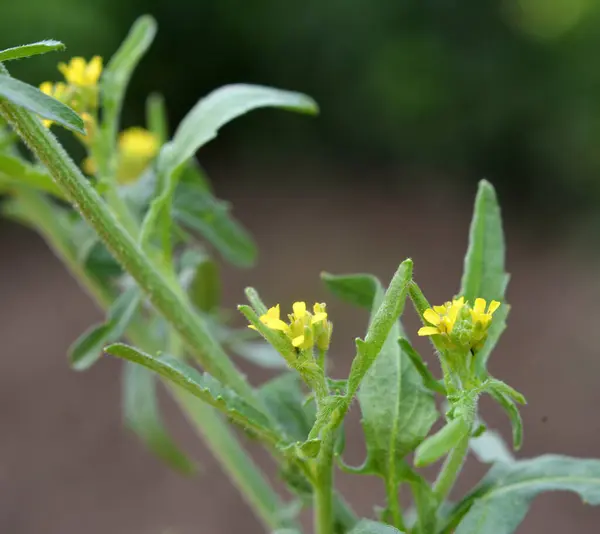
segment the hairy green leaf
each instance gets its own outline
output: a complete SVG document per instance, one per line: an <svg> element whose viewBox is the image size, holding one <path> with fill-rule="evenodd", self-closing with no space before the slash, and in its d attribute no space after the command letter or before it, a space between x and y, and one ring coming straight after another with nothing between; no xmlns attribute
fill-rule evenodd
<svg viewBox="0 0 600 534"><path fill-rule="evenodd" d="M279 90L267 87L239 84L222 87L214 91L197 103L181 122L174 135L173 140L164 147L159 158L159 172L169 174L195 155L197 150L214 138L221 127L237 117L257 108L270 107L277 107L306 113L315 114L318 110L316 103L310 98L303 94Z"/></svg>
<svg viewBox="0 0 600 534"><path fill-rule="evenodd" d="M19 59L55 51L60 51L66 48L64 44L55 40L45 40L38 42L14 47L0 51L0 62Z"/></svg>
<svg viewBox="0 0 600 534"><path fill-rule="evenodd" d="M321 278L329 290L335 295L341 299L358 306L371 310L376 292L381 285L378 279L372 275L366 274L334 275L323 271Z"/></svg>
<svg viewBox="0 0 600 534"><path fill-rule="evenodd" d="M500 210L493 186L485 180L481 180L479 186L470 231L469 244L464 263L464 270L461 287L461 293L468 301L473 302L477 298L483 298L488 301L493 300L504 301L505 290L508 282L508 275L505 271L505 247Z"/></svg>
<svg viewBox="0 0 600 534"><path fill-rule="evenodd" d="M103 347L107 344L117 341L124 333L135 313L140 302L140 294L137 286L129 289L120 295L110 307L106 322L91 328L80 336L69 349L69 357L72 368L76 370L86 370L97 361L101 355Z"/></svg>
<svg viewBox="0 0 600 534"><path fill-rule="evenodd" d="M368 461L384 478L393 477L396 483L397 466L401 460L418 446L427 435L438 416L433 396L430 391L425 389L420 376L409 357L399 344L398 339L402 333L399 323L395 321L379 354L362 381L358 394L367 449ZM383 291L378 289L373 306L373 318L383 301Z"/></svg>
<svg viewBox="0 0 600 534"><path fill-rule="evenodd" d="M17 105L37 114L41 117L52 121L78 133L85 134L84 122L78 114L69 107L52 97L43 93L37 88L4 74L0 74L0 98L4 98Z"/></svg>
<svg viewBox="0 0 600 534"><path fill-rule="evenodd" d="M153 356L133 347L118 343L105 347L105 352L112 355L143 366L157 373L166 379L176 384L188 392L225 413L230 419L245 428L254 432L269 444L274 445L278 442L278 436L272 431L268 417L248 404L232 390L228 388L206 373L202 374L194 368L168 355L157 357Z"/></svg>
<svg viewBox="0 0 600 534"><path fill-rule="evenodd" d="M366 519L364 519L357 523L354 527L349 533L350 534L401 534L401 531L391 526L386 524L373 521Z"/></svg>
<svg viewBox="0 0 600 534"><path fill-rule="evenodd" d="M63 198L63 194L50 175L42 170L30 164L18 157L4 153L0 153L0 179L4 182L7 180L9 184L22 185L28 186L51 194L59 198Z"/></svg>
<svg viewBox="0 0 600 534"><path fill-rule="evenodd" d="M139 365L129 362L125 362L124 377L124 393L123 408L125 420L128 427L139 436L146 446L158 457L173 469L184 474L193 474L196 470L196 465L183 453L170 436L162 421L158 404L156 388L156 375L149 370Z"/></svg>
<svg viewBox="0 0 600 534"><path fill-rule="evenodd" d="M414 463L416 467L424 467L438 460L456 446L469 433L470 429L468 424L463 417L459 417L449 422L437 432L433 435L429 437L416 449Z"/></svg>
<svg viewBox="0 0 600 534"><path fill-rule="evenodd" d="M555 455L547 455L529 460L496 464L484 478L477 489L456 507L457 512L464 516L454 534L512 534L525 516L532 500L540 493L550 491L569 491L577 493L586 504L596 505L600 504L600 460L588 460Z"/></svg>
<svg viewBox="0 0 600 534"><path fill-rule="evenodd" d="M206 180L202 179L201 172L197 169L192 168L183 175L173 197L173 216L182 225L197 232L217 249L224 259L239 267L249 267L254 264L257 254L257 248L252 238L242 225L231 216L229 204L214 197L206 185Z"/></svg>
<svg viewBox="0 0 600 534"><path fill-rule="evenodd" d="M509 418L512 427L513 441L513 447L515 450L519 450L522 444L523 436L523 426L520 413L517 407L511 399L501 392L496 390L490 390L489 393L501 406L504 410Z"/></svg>

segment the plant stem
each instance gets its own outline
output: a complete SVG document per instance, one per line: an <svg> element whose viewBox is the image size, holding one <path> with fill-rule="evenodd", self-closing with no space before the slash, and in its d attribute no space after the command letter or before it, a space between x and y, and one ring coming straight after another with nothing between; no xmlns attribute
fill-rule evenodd
<svg viewBox="0 0 600 534"><path fill-rule="evenodd" d="M390 512L393 526L399 530L404 531L405 527L401 509L400 506L398 496L398 483L396 477L388 473L388 477L386 479L386 492L387 508Z"/></svg>
<svg viewBox="0 0 600 534"><path fill-rule="evenodd" d="M280 512L284 505L229 427L212 408L170 383L163 381L171 394L239 491L266 527L272 529L282 526ZM66 239L48 200L41 194L27 188L19 188L16 195L27 209L36 228L57 256L67 267L80 286L86 290L103 309L107 309L113 298L110 292L87 273L78 262L72 247ZM148 342L145 329L138 323L134 323L128 328L127 335L132 342L148 350L152 344Z"/></svg>
<svg viewBox="0 0 600 534"><path fill-rule="evenodd" d="M334 432L327 430L327 434L321 445L315 466L316 473L314 491L314 528L315 534L332 534L334 525L333 518L333 461L334 439Z"/></svg>
<svg viewBox="0 0 600 534"><path fill-rule="evenodd" d="M48 170L67 198L93 228L115 258L136 281L156 308L169 322L182 338L193 354L197 355L202 366L219 380L233 389L251 404L261 409L251 387L243 375L236 368L217 341L212 337L203 321L193 312L189 303L170 289L169 284L155 268L133 239L118 221L105 203L67 154L61 145L35 115L6 100L0 100L0 113ZM6 69L0 64L0 72L7 74Z"/></svg>
<svg viewBox="0 0 600 534"><path fill-rule="evenodd" d="M456 481L466 457L468 450L470 436L466 435L448 455L434 485L434 493L437 498L439 503L443 502L449 494Z"/></svg>

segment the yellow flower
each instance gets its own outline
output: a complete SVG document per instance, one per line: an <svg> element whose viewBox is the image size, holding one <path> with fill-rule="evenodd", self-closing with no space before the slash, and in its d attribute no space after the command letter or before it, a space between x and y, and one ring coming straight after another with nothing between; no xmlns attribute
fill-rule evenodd
<svg viewBox="0 0 600 534"><path fill-rule="evenodd" d="M486 302L483 298L479 298L475 300L475 304L470 311L471 316L473 323L480 323L483 328L487 327L491 321L494 313L500 306L500 302L494 300L490 302L487 312L485 312L486 306Z"/></svg>
<svg viewBox="0 0 600 534"><path fill-rule="evenodd" d="M71 85L79 87L92 87L96 86L102 72L102 58L99 56L94 56L88 64L83 57L75 57L70 60L69 64L59 63L58 68L65 78L66 81Z"/></svg>
<svg viewBox="0 0 600 534"><path fill-rule="evenodd" d="M427 336L439 334L451 334L460 311L465 304L463 296L450 302L446 302L443 306L435 306L426 310L423 314L424 319L433 326L423 326L418 332L418 336Z"/></svg>
<svg viewBox="0 0 600 534"><path fill-rule="evenodd" d="M136 180L156 155L159 149L159 142L156 136L148 130L138 127L133 127L123 131L119 136L118 143L119 158L117 172L117 180L121 183L129 183Z"/></svg>
<svg viewBox="0 0 600 534"><path fill-rule="evenodd" d="M288 315L289 323L284 322L280 317L280 309L279 305L270 308L265 314L260 317L260 321L265 325L271 329L283 332L290 340L294 347L304 350L310 349L314 346L316 338L319 349L326 350L323 347L324 342L323 335L329 333L327 337L327 344L328 346L331 329L331 324L327 320L327 314L325 310L325 304L316 303L313 307L314 315L307 310L306 302L299 301L294 303L292 307L293 313ZM256 329L252 324L249 328Z"/></svg>
<svg viewBox="0 0 600 534"><path fill-rule="evenodd" d="M426 310L423 314L424 321L429 324L419 329L418 336L424 336L441 335L445 346L450 349L460 348L478 350L483 344L487 336L487 331L492 321L493 313L502 305L497 301L491 301L486 312L486 301L481 298L477 298L473 307L461 297L441 306L435 306Z"/></svg>

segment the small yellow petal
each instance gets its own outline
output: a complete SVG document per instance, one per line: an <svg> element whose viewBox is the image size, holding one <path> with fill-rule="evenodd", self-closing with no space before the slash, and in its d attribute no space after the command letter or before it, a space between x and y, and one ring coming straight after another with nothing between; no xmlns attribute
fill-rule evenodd
<svg viewBox="0 0 600 534"><path fill-rule="evenodd" d="M501 303L498 301L493 300L492 302L491 300L488 310L488 314L492 314L500 307Z"/></svg>
<svg viewBox="0 0 600 534"><path fill-rule="evenodd" d="M447 310L445 306L441 305L443 306L434 306L433 309L435 312L441 315L446 313Z"/></svg>
<svg viewBox="0 0 600 534"><path fill-rule="evenodd" d="M305 337L304 335L300 335L292 340L292 344L294 347L298 347L304 343Z"/></svg>
<svg viewBox="0 0 600 534"><path fill-rule="evenodd" d="M98 81L99 78L102 71L102 58L99 56L94 56L91 60L87 66L86 71L86 82L90 85L95 85Z"/></svg>
<svg viewBox="0 0 600 534"><path fill-rule="evenodd" d="M424 319L428 322L434 325L439 325L441 321L441 320L440 316L431 308L424 311L423 315Z"/></svg>
<svg viewBox="0 0 600 534"><path fill-rule="evenodd" d="M39 87L40 91L44 93L44 94L51 95L53 91L53 84L47 81L42 83Z"/></svg>
<svg viewBox="0 0 600 534"><path fill-rule="evenodd" d="M426 327L421 327L418 332L419 337L420 336L427 336L439 334L440 332L437 327L428 326L424 326Z"/></svg>
<svg viewBox="0 0 600 534"><path fill-rule="evenodd" d="M475 305L474 305L473 309L476 314L481 314L485 313L486 302L485 300L481 298L477 298L475 301Z"/></svg>
<svg viewBox="0 0 600 534"><path fill-rule="evenodd" d="M274 319L268 318L264 320L262 318L261 320L265 325L274 330L278 330L283 332L287 332L289 330L289 326L286 323L279 319Z"/></svg>
<svg viewBox="0 0 600 534"><path fill-rule="evenodd" d="M261 320L262 322L263 318L268 319L279 319L280 317L280 309L279 305L270 308L269 309L265 315L261 316Z"/></svg>
<svg viewBox="0 0 600 534"><path fill-rule="evenodd" d="M257 330L257 328L253 325L248 325L249 330L250 329Z"/></svg>
<svg viewBox="0 0 600 534"><path fill-rule="evenodd" d="M311 320L311 324L315 324L319 322L323 321L327 319L327 313L323 312L320 312L313 316Z"/></svg>
<svg viewBox="0 0 600 534"><path fill-rule="evenodd" d="M304 317L306 314L306 303L304 302L297 302L293 303L293 312L295 316L295 317L299 319Z"/></svg>
<svg viewBox="0 0 600 534"><path fill-rule="evenodd" d="M459 298L454 300L454 303L460 305L462 307L464 304L464 300L465 302L464 296L462 296Z"/></svg>

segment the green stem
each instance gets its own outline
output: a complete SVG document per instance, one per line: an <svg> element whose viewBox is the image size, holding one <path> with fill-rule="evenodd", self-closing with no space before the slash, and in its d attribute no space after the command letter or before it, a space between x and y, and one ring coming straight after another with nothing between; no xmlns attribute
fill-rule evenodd
<svg viewBox="0 0 600 534"><path fill-rule="evenodd" d="M119 222L102 199L70 158L60 144L35 115L6 100L0 100L0 113L29 147L37 158L45 165L67 198L93 228L115 258L136 281L159 312L166 318L188 346L191 353L197 355L201 365L218 379L235 390L250 403L256 406L258 402L250 385L227 356L220 345L210 334L205 324L193 311L189 303L170 289L169 285ZM4 67L0 65L0 72L7 73Z"/></svg>
<svg viewBox="0 0 600 534"><path fill-rule="evenodd" d="M398 486L397 477L392 475L393 474L389 473L386 479L386 492L387 508L391 514L392 524L394 527L401 531L405 530L404 520L403 517L399 502L398 493Z"/></svg>
<svg viewBox="0 0 600 534"><path fill-rule="evenodd" d="M240 492L266 527L272 530L281 526L280 511L284 505L267 481L252 459L242 447L237 437L212 408L170 383L164 382L171 394ZM43 195L27 188L20 188L17 193L19 200L24 204L37 230L79 283L94 299L102 308L107 309L113 300L113 295L84 269L77 260L72 246L66 239L50 203ZM153 344L148 341L145 329L138 323L133 323L128 329L127 335L133 343L147 349Z"/></svg>
<svg viewBox="0 0 600 534"><path fill-rule="evenodd" d="M316 475L314 489L314 530L315 534L332 534L334 526L334 516L333 512L334 508L333 493L333 462L334 440L334 432L326 430L327 434L322 443L315 465Z"/></svg>
<svg viewBox="0 0 600 534"><path fill-rule="evenodd" d="M454 485L465 461L468 450L470 435L466 435L462 440L448 455L434 485L434 493L437 498L440 504L446 499Z"/></svg>

